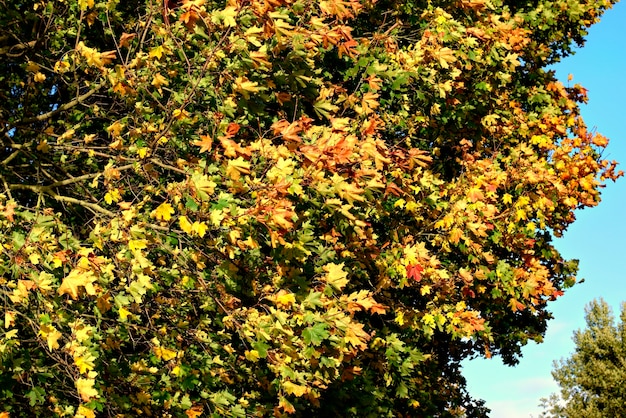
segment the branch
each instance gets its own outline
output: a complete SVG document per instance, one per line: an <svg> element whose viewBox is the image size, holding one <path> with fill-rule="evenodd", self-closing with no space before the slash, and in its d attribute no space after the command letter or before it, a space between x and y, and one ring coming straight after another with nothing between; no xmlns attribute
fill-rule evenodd
<svg viewBox="0 0 626 418"><path fill-rule="evenodd" d="M15 122L14 125L26 124L36 122L40 122L48 119L79 104L86 99L98 91L102 86L102 84L96 84L93 89L90 90L82 95L79 96L73 100L60 106L56 109L49 112L45 113L32 117L23 119Z"/></svg>
<svg viewBox="0 0 626 418"><path fill-rule="evenodd" d="M51 197L58 201L76 204L106 215L112 218L116 216L115 213L103 208L100 206L94 203L87 202L67 196L59 195L55 193L48 193Z"/></svg>
<svg viewBox="0 0 626 418"><path fill-rule="evenodd" d="M117 216L112 212L96 204L77 199L72 197L60 195L50 189L50 186L17 184L8 184L8 190L28 190L40 194L45 194L60 202L64 202L76 204L111 217Z"/></svg>
<svg viewBox="0 0 626 418"><path fill-rule="evenodd" d="M156 158L151 158L149 161L158 166L165 169L180 173L181 174L187 174L187 172L176 167L169 165L166 164L162 162Z"/></svg>
<svg viewBox="0 0 626 418"><path fill-rule="evenodd" d="M87 174L80 176L67 179L55 182L51 184L44 186L47 189L51 189L51 188L63 186L75 183L84 180L93 179L103 174L101 173L93 173L91 174ZM130 164L123 166L115 168L120 171L121 171L133 168L135 164Z"/></svg>
<svg viewBox="0 0 626 418"><path fill-rule="evenodd" d="M17 50L21 50L33 47L37 42L37 40L33 40L33 41L18 44L1 48L0 49L0 55L10 55L10 51L17 49Z"/></svg>

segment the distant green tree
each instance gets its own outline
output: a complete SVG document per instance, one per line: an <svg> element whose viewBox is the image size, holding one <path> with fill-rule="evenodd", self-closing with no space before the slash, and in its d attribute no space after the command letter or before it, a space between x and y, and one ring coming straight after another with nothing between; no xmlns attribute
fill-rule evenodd
<svg viewBox="0 0 626 418"><path fill-rule="evenodd" d="M560 395L554 394L548 399L543 399L542 403L546 410L542 417L595 418L626 416L626 358L626 303L622 304L620 320L616 326L612 308L602 299L592 302L585 308L587 329L576 331L573 338L576 345L575 351L570 358L556 362L552 375L561 387Z"/></svg>

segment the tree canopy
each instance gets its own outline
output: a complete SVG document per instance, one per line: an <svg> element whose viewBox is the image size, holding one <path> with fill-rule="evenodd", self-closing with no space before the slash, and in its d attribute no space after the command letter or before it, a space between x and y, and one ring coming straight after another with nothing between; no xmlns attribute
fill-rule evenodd
<svg viewBox="0 0 626 418"><path fill-rule="evenodd" d="M4 416L304 416L484 416L487 410L467 393L459 364L468 357L497 355L514 365L528 340L540 341L550 317L547 305L575 282L576 262L563 259L550 242L575 220L574 210L598 204L603 182L621 175L601 154L609 140L587 129L578 108L587 98L585 87L560 83L546 67L572 52L613 1L396 0L127 0L0 0L0 299L5 310L0 335L0 413Z"/></svg>
<svg viewBox="0 0 626 418"><path fill-rule="evenodd" d="M604 299L592 301L585 309L586 328L575 332L574 336L575 350L571 357L554 363L553 376L561 388L560 394L555 394L543 402L546 410L542 417L585 418L617 417L626 415L626 390L623 385L626 380L626 304L622 305L620 319L616 326L614 316L610 307Z"/></svg>

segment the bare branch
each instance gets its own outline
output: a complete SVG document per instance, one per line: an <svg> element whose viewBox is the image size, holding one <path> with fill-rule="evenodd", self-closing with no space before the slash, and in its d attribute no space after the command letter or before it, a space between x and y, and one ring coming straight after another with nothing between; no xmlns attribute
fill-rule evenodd
<svg viewBox="0 0 626 418"><path fill-rule="evenodd" d="M151 158L150 161L151 162L160 167L169 170L180 173L181 174L188 174L185 171L173 166L166 164L163 163L159 160L155 158Z"/></svg>
<svg viewBox="0 0 626 418"><path fill-rule="evenodd" d="M49 186L19 184L18 184L8 184L8 190L29 190L35 193L41 194L45 194L60 202L72 203L106 215L110 217L115 217L114 213L94 203L88 202L68 196L60 195L51 190Z"/></svg>
<svg viewBox="0 0 626 418"><path fill-rule="evenodd" d="M29 42L17 44L15 45L7 46L0 48L0 55L11 55L14 50L16 50L20 51L29 48L33 47L37 42L37 40L34 40Z"/></svg>
<svg viewBox="0 0 626 418"><path fill-rule="evenodd" d="M39 122L46 120L81 103L83 101L98 91L99 91L103 84L96 84L92 89L85 93L77 97L73 100L60 106L56 109L49 112L45 113L32 117L23 119L16 122L15 121L15 125L28 124L28 123Z"/></svg>
<svg viewBox="0 0 626 418"><path fill-rule="evenodd" d="M114 213L94 203L87 202L67 196L64 196L53 193L48 193L51 197L58 201L76 204L106 215L110 217L115 217Z"/></svg>
<svg viewBox="0 0 626 418"><path fill-rule="evenodd" d="M59 187L75 183L84 180L93 179L103 174L101 173L91 173L93 174L88 174L59 181L45 186L48 190L55 187ZM123 166L115 168L120 171L121 171L133 168L135 164L130 164Z"/></svg>

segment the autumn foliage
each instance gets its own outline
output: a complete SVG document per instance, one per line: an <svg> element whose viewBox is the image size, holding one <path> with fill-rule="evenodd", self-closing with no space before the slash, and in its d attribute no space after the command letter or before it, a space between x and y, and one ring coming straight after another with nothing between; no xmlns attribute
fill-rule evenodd
<svg viewBox="0 0 626 418"><path fill-rule="evenodd" d="M560 83L546 67L570 52L613 1L395 0L186 0L180 1L18 0L1 2L0 21L0 297L4 310L0 332L0 413L4 416L235 416L482 416L486 410L466 392L459 361L475 355L500 355L512 365L528 340L541 340L549 315L546 304L575 282L576 263L564 260L549 242L575 220L574 209L597 205L602 183L621 174L601 156L608 139L587 129L577 106L588 99L583 86Z"/></svg>

